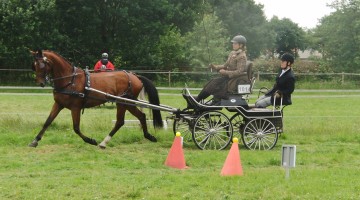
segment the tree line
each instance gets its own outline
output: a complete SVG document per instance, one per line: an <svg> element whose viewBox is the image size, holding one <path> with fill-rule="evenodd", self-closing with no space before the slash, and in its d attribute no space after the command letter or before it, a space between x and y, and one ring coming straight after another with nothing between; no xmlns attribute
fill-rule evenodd
<svg viewBox="0 0 360 200"><path fill-rule="evenodd" d="M316 61L319 68L328 70L330 65L332 71L345 72L359 72L360 58L360 0L335 0L330 6L336 11L321 19L317 28L306 30L287 18L280 19L276 16L267 21L261 4L257 4L252 0L112 0L9 0L0 2L0 68L18 69L30 66L31 58L28 50L47 49L57 52L78 67L93 66L103 52L108 52L110 60L120 69L133 69L187 71L199 71L205 69L209 63L223 63L230 50L230 39L239 33L247 38L247 53L251 61L262 56L272 59L285 52L292 52L296 55L299 50L311 49L319 51L324 56Z"/></svg>

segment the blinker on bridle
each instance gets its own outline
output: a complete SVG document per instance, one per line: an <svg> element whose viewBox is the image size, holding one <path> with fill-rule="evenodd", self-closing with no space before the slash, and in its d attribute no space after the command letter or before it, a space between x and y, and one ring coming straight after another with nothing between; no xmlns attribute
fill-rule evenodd
<svg viewBox="0 0 360 200"><path fill-rule="evenodd" d="M36 58L39 63L39 66L41 69L45 67L47 62L48 62L47 57L38 57Z"/></svg>

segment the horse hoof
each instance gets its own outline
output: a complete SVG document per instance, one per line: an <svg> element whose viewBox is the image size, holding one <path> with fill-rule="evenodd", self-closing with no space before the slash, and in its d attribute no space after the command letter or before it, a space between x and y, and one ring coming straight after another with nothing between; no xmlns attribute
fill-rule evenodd
<svg viewBox="0 0 360 200"><path fill-rule="evenodd" d="M152 142L157 142L157 139L153 136L150 134L146 135L145 134L145 138L151 141Z"/></svg>
<svg viewBox="0 0 360 200"><path fill-rule="evenodd" d="M106 149L106 145L105 145L102 143L100 143L99 146L99 148L104 149Z"/></svg>
<svg viewBox="0 0 360 200"><path fill-rule="evenodd" d="M83 140L85 141L85 142L90 144L93 145L97 146L98 144L95 139L89 138Z"/></svg>
<svg viewBox="0 0 360 200"><path fill-rule="evenodd" d="M28 145L30 147L34 147L34 148L38 146L38 142L33 142Z"/></svg>
<svg viewBox="0 0 360 200"><path fill-rule="evenodd" d="M97 146L98 144L95 139L91 139L90 142L90 144Z"/></svg>

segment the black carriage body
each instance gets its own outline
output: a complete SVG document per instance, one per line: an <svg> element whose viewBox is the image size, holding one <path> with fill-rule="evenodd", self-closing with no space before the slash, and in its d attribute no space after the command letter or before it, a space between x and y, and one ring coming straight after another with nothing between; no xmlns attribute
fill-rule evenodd
<svg viewBox="0 0 360 200"><path fill-rule="evenodd" d="M174 133L181 129L187 135L184 135L184 143L188 143L193 140L200 149L210 149L210 144L208 148L206 144L216 143L212 141L208 142L208 140L216 140L222 136L221 140L225 142L221 145L216 147L212 146L211 149L216 149L220 150L225 148L232 141L232 136L241 138L244 144L248 149L257 150L271 150L276 144L279 134L283 132L283 121L282 108L284 107L274 109L260 108L254 108L248 105L248 96L238 95L240 94L230 95L228 99L223 99L215 104L212 101L199 103L195 99L190 93L188 89L184 89L183 96L187 103L187 108L175 114L174 125ZM209 122L208 118L217 119L219 115L222 118L217 125L221 125L223 131L214 136L213 124ZM227 117L224 117L223 108L224 108L230 112L236 112L230 119L230 124ZM228 132L225 126L229 126L228 130L233 129L233 131ZM227 137L223 137L223 132L226 132ZM220 123L221 120L227 122ZM205 126L203 123L209 123ZM198 130L201 130L199 134Z"/></svg>

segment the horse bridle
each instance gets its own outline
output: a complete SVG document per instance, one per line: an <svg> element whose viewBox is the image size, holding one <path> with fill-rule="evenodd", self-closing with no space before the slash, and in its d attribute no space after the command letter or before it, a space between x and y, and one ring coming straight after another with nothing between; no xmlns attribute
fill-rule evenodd
<svg viewBox="0 0 360 200"><path fill-rule="evenodd" d="M68 86L73 84L75 79L75 75L76 76L79 74L76 72L76 68L77 67L73 66L73 73L70 75L60 77L56 78L50 78L49 71L48 73L48 68L45 67L50 64L50 62L48 58L44 56L45 57L35 57L35 58L39 65L40 69L45 68L43 72L42 77L45 81L45 85L47 83L55 82L54 81L63 79L67 78L72 77L71 81L67 84L66 85L61 87L62 88L56 88L57 89L62 89L68 87ZM56 87L52 86L54 89Z"/></svg>
<svg viewBox="0 0 360 200"><path fill-rule="evenodd" d="M50 79L48 75L48 71L46 67L49 63L48 59L46 58L48 57L42 57L36 56L35 59L38 64L40 68L41 69L45 68L43 72L42 73L42 77L45 81L45 83L50 81ZM35 67L33 65L33 71L36 71Z"/></svg>

